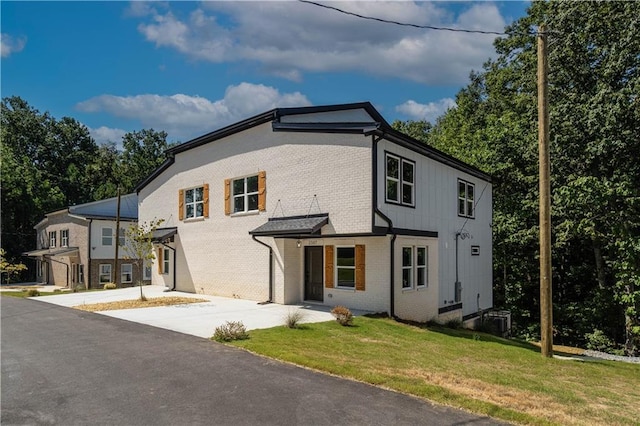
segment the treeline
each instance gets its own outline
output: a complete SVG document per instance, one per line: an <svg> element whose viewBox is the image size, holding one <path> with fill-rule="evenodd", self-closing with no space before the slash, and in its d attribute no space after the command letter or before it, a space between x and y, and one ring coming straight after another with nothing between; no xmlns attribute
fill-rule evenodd
<svg viewBox="0 0 640 426"><path fill-rule="evenodd" d="M119 187L123 194L133 191L134 187L165 160L164 152L169 146L166 140L167 135L164 131L144 130L124 134L121 150L113 143L98 145L90 135L88 128L73 118L65 117L57 119L47 112L41 113L22 99L14 96L2 98L0 136L2 222L1 241L8 260L19 260L22 252L35 248L36 240L34 225L44 218L43 214L70 206L116 196Z"/></svg>
<svg viewBox="0 0 640 426"><path fill-rule="evenodd" d="M512 310L518 336L539 339L539 264L536 45L535 29L539 23L547 23L549 34L551 149L553 295L554 340L558 343L621 351L636 355L640 353L640 87L640 2L584 2L554 1L532 3L527 15L506 28L508 35L495 41L497 58L486 63L481 72L471 74L469 85L460 91L456 98L457 107L448 111L432 128L428 123L397 123L399 128L419 137L429 144L489 172L493 176L494 290L495 306Z"/></svg>

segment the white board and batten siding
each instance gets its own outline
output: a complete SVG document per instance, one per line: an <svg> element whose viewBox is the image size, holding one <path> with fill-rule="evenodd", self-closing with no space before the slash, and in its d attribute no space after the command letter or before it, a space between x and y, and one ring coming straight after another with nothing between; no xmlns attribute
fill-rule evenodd
<svg viewBox="0 0 640 426"><path fill-rule="evenodd" d="M372 183L371 178L371 141L361 135L340 135L328 133L304 133L274 132L268 122L176 154L175 163L139 191L139 222L161 218L165 220L161 227L178 227L178 232L172 245L176 250L177 290L242 298L259 301L268 299L268 249L252 240L248 232L265 223L269 217L329 213L331 226L336 233L370 232L371 226ZM266 211L225 215L224 180L254 175L262 171L266 172ZM209 184L209 218L191 220L178 220L178 191ZM278 247L272 238L260 238L276 250L274 270L277 303L300 301L294 292L284 292L285 282L296 280L290 271L285 272L281 257L302 258L287 241ZM152 283L172 286L172 274L163 274L154 266Z"/></svg>
<svg viewBox="0 0 640 426"><path fill-rule="evenodd" d="M395 228L425 231L434 231L438 233L436 246L430 250L429 256L437 256L437 274L434 278L437 285L437 294L431 294L437 301L437 308L455 305L455 290L456 270L455 265L456 233L461 232L458 242L458 273L462 288L462 315L467 315L492 306L492 192L491 183L386 140L381 140L378 146L378 208L391 219ZM415 162L415 207L401 206L385 202L385 152L390 153ZM475 185L475 218L458 217L458 182L459 178ZM402 242L400 236L396 243L396 254L401 250ZM386 222L377 217L375 226L387 226ZM479 255L471 255L471 246L478 246ZM401 259L396 259L396 265L401 265Z"/></svg>

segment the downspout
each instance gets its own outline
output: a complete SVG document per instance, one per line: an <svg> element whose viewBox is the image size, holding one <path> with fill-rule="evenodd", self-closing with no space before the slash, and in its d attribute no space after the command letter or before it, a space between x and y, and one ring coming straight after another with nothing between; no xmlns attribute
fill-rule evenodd
<svg viewBox="0 0 640 426"><path fill-rule="evenodd" d="M88 274L87 277L86 289L90 289L91 287L91 280L92 272L91 267L92 251L91 242L92 220L94 219L89 219L88 234L88 242L87 251L88 255L87 262L88 260L87 271Z"/></svg>
<svg viewBox="0 0 640 426"><path fill-rule="evenodd" d="M255 235L252 235L252 239L258 243L268 248L269 250L269 299L264 303L273 303L273 248L269 245L257 239Z"/></svg>
<svg viewBox="0 0 640 426"><path fill-rule="evenodd" d="M65 265L66 269L66 285L69 289L70 288L69 277L70 273L69 272L69 265L63 262L56 260L51 257L48 257L48 259L52 262L54 262Z"/></svg>
<svg viewBox="0 0 640 426"><path fill-rule="evenodd" d="M379 215L388 225L387 234L391 234L392 236L390 244L390 308L389 315L391 318L395 318L395 274L394 268L395 250L395 241L397 237L392 220L379 210L377 201L378 179L378 142L384 137L382 136L378 137L372 136L372 176L373 186L372 201L374 214L372 220L372 227L375 227L375 214Z"/></svg>
<svg viewBox="0 0 640 426"><path fill-rule="evenodd" d="M170 246L169 246L163 242L160 242L161 245L173 251L173 287L169 290L171 291L175 291L176 289L176 276L177 278L176 269L176 249Z"/></svg>

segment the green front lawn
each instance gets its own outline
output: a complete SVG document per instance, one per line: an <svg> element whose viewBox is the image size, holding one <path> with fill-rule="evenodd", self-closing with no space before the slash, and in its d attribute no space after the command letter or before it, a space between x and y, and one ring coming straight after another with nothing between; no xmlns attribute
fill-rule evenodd
<svg viewBox="0 0 640 426"><path fill-rule="evenodd" d="M250 331L250 340L236 341L233 345L270 357L399 391L504 420L524 424L640 424L640 364L605 361L584 362L542 358L536 346L527 343L508 340L466 330L455 330L442 327L420 327L398 323L390 319L356 317L353 327L344 327L334 322L305 324L302 329L275 328Z"/></svg>

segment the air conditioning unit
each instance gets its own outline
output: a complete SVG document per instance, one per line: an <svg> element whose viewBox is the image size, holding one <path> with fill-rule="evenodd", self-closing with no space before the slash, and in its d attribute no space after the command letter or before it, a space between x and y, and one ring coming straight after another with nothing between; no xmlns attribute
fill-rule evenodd
<svg viewBox="0 0 640 426"><path fill-rule="evenodd" d="M501 310L503 311L491 311L487 313L487 319L493 326L497 334L503 337L509 337L511 329L511 315L510 311Z"/></svg>

